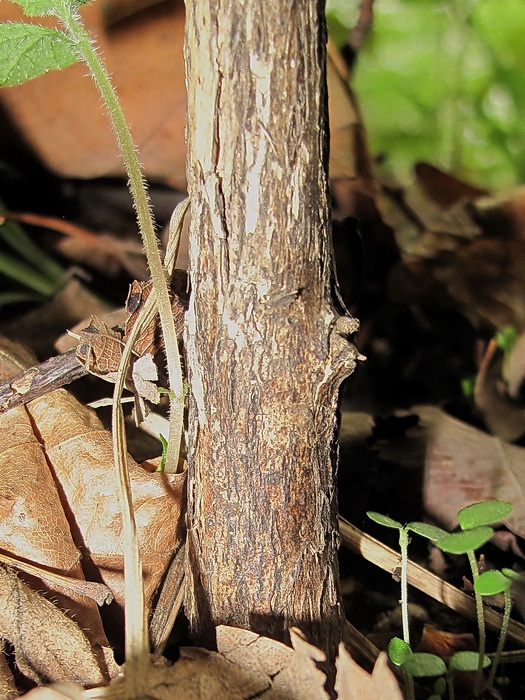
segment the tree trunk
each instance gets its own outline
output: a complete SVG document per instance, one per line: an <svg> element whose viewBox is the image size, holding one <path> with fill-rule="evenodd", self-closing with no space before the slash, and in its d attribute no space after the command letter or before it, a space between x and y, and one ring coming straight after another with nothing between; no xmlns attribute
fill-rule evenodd
<svg viewBox="0 0 525 700"><path fill-rule="evenodd" d="M338 316L331 301L331 256L327 170L327 128L324 3L313 0L187 0L186 59L188 98L188 184L191 197L190 260L191 297L186 330L188 371L191 385L188 502L188 592L185 605L194 639L209 644L215 625L230 624L285 640L288 627L295 625L332 654L341 636L343 618L338 589L334 432L339 384L355 367L356 352L345 336L356 328L352 318Z"/></svg>

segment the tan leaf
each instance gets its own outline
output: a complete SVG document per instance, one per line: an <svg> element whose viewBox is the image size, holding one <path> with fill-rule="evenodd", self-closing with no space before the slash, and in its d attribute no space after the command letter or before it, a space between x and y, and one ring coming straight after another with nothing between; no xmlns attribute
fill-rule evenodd
<svg viewBox="0 0 525 700"><path fill-rule="evenodd" d="M402 700L403 696L393 672L388 668L387 655L383 651L378 657L371 675L356 663L345 649L343 644L339 644L339 657L336 662L337 674L335 686L339 700Z"/></svg>
<svg viewBox="0 0 525 700"><path fill-rule="evenodd" d="M0 549L16 558L20 558L49 569L54 573L83 580L84 576L80 561L81 555L73 540L69 524L43 449L33 430L33 425L26 407L20 406L0 415ZM56 587L46 579L36 577L35 585L55 593L58 603L73 614L89 631L90 638L104 667L101 647L107 646L108 642L103 630L97 605L94 601L69 589L64 595L64 587ZM0 376L6 377L16 374L35 359L9 342L3 341L0 347Z"/></svg>
<svg viewBox="0 0 525 700"><path fill-rule="evenodd" d="M36 682L49 681L71 681L93 685L104 683L105 679L87 638L77 625L51 602L31 589L18 578L14 572L0 567L0 628L2 636L14 645L16 662L22 673Z"/></svg>
<svg viewBox="0 0 525 700"><path fill-rule="evenodd" d="M18 694L16 688L12 672L7 662L4 651L5 647L3 640L0 640L0 697L4 700L10 700Z"/></svg>
<svg viewBox="0 0 525 700"><path fill-rule="evenodd" d="M68 698L70 700L81 700L85 697L81 686L70 683L62 683L58 684L53 684L50 686L36 688L22 696L28 700L64 700L64 698Z"/></svg>
<svg viewBox="0 0 525 700"><path fill-rule="evenodd" d="M110 432L106 431L93 411L85 407L64 390L58 390L30 403L28 409L39 430L41 440L75 521L75 528L79 535L79 545L85 557L89 557L99 569L104 583L109 586L118 602L123 603L122 519L113 463L113 451ZM128 461L135 513L144 566L146 598L150 599L179 540L181 520L181 503L185 475L151 474L144 470L129 457Z"/></svg>
<svg viewBox="0 0 525 700"><path fill-rule="evenodd" d="M420 406L413 409L419 415L421 424L427 430L426 459L423 492L425 510L433 520L446 529L451 530L457 525L456 514L459 509L469 504L488 499L501 499L513 503L513 512L503 521L516 535L525 536L525 448L510 445L448 415L437 408L428 406Z"/></svg>

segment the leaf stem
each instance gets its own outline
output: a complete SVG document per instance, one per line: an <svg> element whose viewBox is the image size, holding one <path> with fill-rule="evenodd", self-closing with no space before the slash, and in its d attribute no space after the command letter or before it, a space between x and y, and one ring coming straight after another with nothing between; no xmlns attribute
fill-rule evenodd
<svg viewBox="0 0 525 700"><path fill-rule="evenodd" d="M170 388L174 396L171 402L170 430L166 463L166 471L176 471L178 462L183 425L183 413L184 399L182 370L175 327L167 285L168 281L162 263L148 195L134 141L106 67L83 25L80 15L68 12L64 2L57 10L57 14L77 48L79 55L86 64L104 100L120 146L129 181L129 186L132 196L149 269L157 302L164 342Z"/></svg>

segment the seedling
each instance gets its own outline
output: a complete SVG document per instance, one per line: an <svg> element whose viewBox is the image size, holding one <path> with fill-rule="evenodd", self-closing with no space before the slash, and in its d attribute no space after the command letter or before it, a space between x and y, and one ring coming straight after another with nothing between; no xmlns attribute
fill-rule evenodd
<svg viewBox="0 0 525 700"><path fill-rule="evenodd" d="M401 596L400 600L402 613L403 641L396 636L390 642L388 651L391 662L403 669L408 700L413 700L414 694L413 677L419 675L423 676L434 675L441 675L441 673L432 673L422 672L423 669L435 668L427 658L435 655L413 653L410 647L410 637L408 611L408 593L407 580L409 532L411 531L422 534L429 539L436 540L446 534L444 530L421 522L412 522L404 525L389 517L373 511L368 511L367 516L379 524L399 531L399 543L401 554ZM434 657L443 663L438 656Z"/></svg>
<svg viewBox="0 0 525 700"><path fill-rule="evenodd" d="M507 516L513 508L507 501L491 500L466 506L457 513L458 522L463 531L448 535L436 541L436 545L445 552L456 554L467 554L473 578L479 638L478 664L474 684L474 697L478 696L480 691L485 661L485 646L486 642L482 595L476 588L476 582L479 576L478 566L474 552L491 538L493 531L487 524L496 522Z"/></svg>
<svg viewBox="0 0 525 700"><path fill-rule="evenodd" d="M480 574L474 584L474 590L481 595L496 595L503 592L505 601L502 624L495 655L487 683L488 687L492 687L495 677L496 672L504 646L509 624L512 605L512 600L510 591L512 583L520 577L517 573L504 567L501 571L495 570L487 571Z"/></svg>
<svg viewBox="0 0 525 700"><path fill-rule="evenodd" d="M425 677L442 676L446 674L447 670L445 663L439 656L430 653L418 652L414 653L406 642L398 637L394 637L389 641L388 652L389 658L393 664L401 668L403 672L405 680L406 693L408 700L412 700L415 697L413 679L415 677Z"/></svg>
<svg viewBox="0 0 525 700"><path fill-rule="evenodd" d="M459 651L449 658L446 678L449 694L449 700L455 700L454 683L454 674L459 671L471 672L475 672L477 673L479 665L479 653L472 651ZM484 655L482 669L486 668L491 664L490 659Z"/></svg>

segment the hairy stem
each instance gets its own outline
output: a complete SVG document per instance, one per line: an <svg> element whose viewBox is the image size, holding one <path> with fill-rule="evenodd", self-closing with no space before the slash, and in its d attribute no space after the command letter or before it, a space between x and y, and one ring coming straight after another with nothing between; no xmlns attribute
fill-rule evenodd
<svg viewBox="0 0 525 700"><path fill-rule="evenodd" d="M164 341L170 387L172 392L170 430L166 460L166 471L174 473L177 469L183 425L183 413L184 401L182 372L175 327L168 290L166 274L162 264L148 194L132 136L107 70L83 25L80 17L69 13L64 9L58 16L64 25L70 38L75 42L79 54L88 66L90 72L105 102L118 140L129 179L129 185L136 211L140 231L156 297Z"/></svg>

